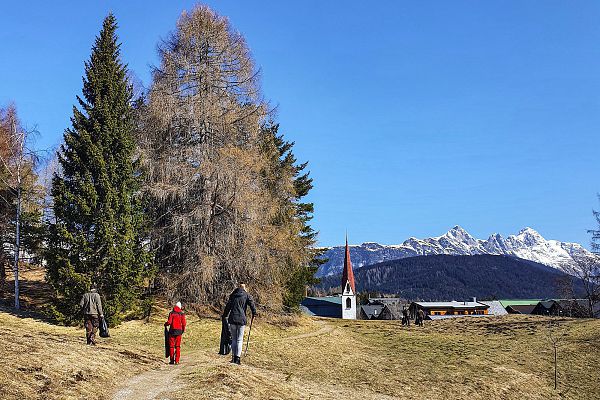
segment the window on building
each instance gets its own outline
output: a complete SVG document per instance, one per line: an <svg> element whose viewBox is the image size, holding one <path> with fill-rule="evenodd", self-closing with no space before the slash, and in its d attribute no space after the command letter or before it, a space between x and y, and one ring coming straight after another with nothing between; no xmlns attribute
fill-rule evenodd
<svg viewBox="0 0 600 400"><path fill-rule="evenodd" d="M352 299L348 298L346 300L346 309L350 309L352 304L351 305L351 300Z"/></svg>
<svg viewBox="0 0 600 400"><path fill-rule="evenodd" d="M346 291L347 293L350 292L350 286L348 282L346 285Z"/></svg>

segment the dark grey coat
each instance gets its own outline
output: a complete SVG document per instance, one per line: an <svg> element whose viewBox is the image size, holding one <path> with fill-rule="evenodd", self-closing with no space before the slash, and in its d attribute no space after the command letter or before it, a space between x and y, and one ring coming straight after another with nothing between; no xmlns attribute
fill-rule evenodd
<svg viewBox="0 0 600 400"><path fill-rule="evenodd" d="M230 296L224 312L223 317L227 319L230 324L241 325L246 325L247 323L246 315L247 307L250 307L253 317L256 313L256 309L253 298L242 288L238 288L232 292Z"/></svg>

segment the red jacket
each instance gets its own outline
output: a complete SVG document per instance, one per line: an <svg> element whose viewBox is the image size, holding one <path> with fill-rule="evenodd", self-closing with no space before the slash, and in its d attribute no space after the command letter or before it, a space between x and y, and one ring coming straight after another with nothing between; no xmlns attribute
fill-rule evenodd
<svg viewBox="0 0 600 400"><path fill-rule="evenodd" d="M186 324L186 320L185 315L179 307L175 306L171 312L169 313L168 320L165 324L165 326L169 326L169 333L174 336L181 335L185 330Z"/></svg>

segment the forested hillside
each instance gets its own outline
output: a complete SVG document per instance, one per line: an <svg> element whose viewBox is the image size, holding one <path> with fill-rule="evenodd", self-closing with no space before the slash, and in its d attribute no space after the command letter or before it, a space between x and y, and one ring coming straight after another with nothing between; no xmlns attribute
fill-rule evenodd
<svg viewBox="0 0 600 400"><path fill-rule="evenodd" d="M472 297L485 298L545 298L569 296L569 282L573 283L575 292L579 292L581 285L574 281L567 275L555 269L534 262L506 256L483 255L465 256L436 255L414 257L380 263L357 270L355 276L358 291L370 291L397 294L404 298L426 300L460 300ZM319 288L330 289L339 285L340 276L322 278Z"/></svg>

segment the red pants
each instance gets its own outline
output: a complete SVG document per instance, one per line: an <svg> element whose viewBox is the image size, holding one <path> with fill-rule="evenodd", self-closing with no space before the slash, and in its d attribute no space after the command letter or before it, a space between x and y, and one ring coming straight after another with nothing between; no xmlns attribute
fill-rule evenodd
<svg viewBox="0 0 600 400"><path fill-rule="evenodd" d="M170 360L176 362L174 363L179 363L180 355L181 335L174 336L169 334L170 359Z"/></svg>

